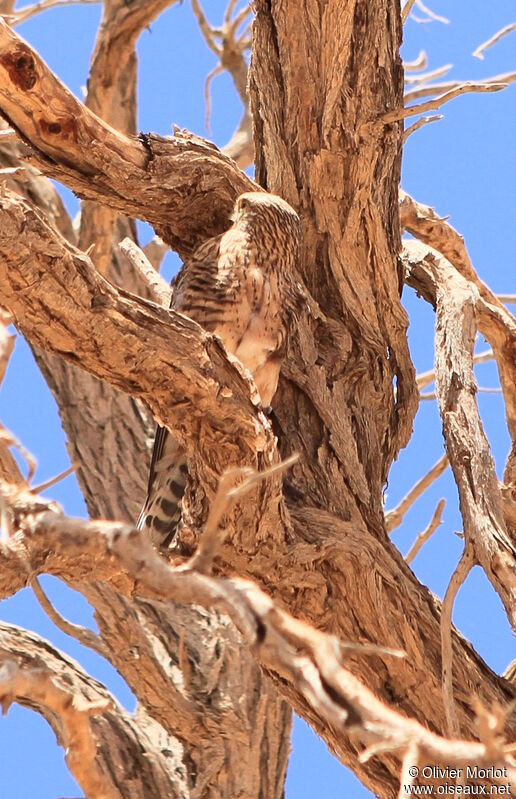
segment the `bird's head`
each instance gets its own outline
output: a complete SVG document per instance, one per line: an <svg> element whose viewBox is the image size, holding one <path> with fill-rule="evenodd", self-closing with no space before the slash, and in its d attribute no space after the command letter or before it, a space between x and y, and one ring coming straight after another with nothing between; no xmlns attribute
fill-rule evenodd
<svg viewBox="0 0 516 799"><path fill-rule="evenodd" d="M301 235L301 229L299 217L295 210L282 198L274 194L263 192L249 192L241 195L237 198L232 216L234 227L242 229L252 236L256 236L264 242L268 239L275 240L279 245L283 241L295 250L298 248Z"/></svg>

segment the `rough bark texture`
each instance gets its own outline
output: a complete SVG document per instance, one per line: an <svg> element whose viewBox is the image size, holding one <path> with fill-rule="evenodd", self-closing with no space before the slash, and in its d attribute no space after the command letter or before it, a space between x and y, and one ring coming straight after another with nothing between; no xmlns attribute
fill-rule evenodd
<svg viewBox="0 0 516 799"><path fill-rule="evenodd" d="M185 503L187 523L180 542L186 555L198 544L219 477L228 466L266 467L296 450L301 457L282 483L278 477L264 481L229 514L213 571L221 580L210 583L219 600L224 590L246 593L227 577L250 577L282 608L316 628L310 640L329 647L324 631L344 641L378 644L408 653L402 661L383 650L348 655L345 665L387 705L439 734L447 728L441 688L440 603L420 585L387 536L381 496L392 461L410 436L418 396L406 341L407 320L400 303L398 186L401 148L400 123L385 124L381 117L402 107L399 6L394 0L337 0L331 3L257 0L249 87L254 127L258 183L288 200L301 213L305 246L299 276L307 288L307 302L291 342L270 421L262 414L251 383L218 342L191 321L143 299L113 287L81 252L59 235L31 205L6 191L0 199L0 294L22 332L33 343L128 394L127 399L86 383L78 415L68 421L84 471L81 482L92 510L125 519L132 514L141 484L140 462L147 422L137 397L186 444L192 480ZM248 657L236 648L236 632L219 616L216 636L207 642L207 613L154 603L161 598L180 600L171 588L183 583L207 591L201 575L169 570L142 550L140 564L131 531L125 540L135 560L110 561L109 545L98 549L96 584L90 583L94 545L72 561L64 546L45 546L45 535L82 545L87 532L75 524L75 538L67 539L65 525L42 518L41 525L17 510L12 494L13 519L26 537L20 548L34 572L49 570L74 584L96 606L101 636L109 643L111 657L162 734L174 734L188 753L179 788L190 796L281 796L289 713ZM256 186L213 146L191 135L130 137L113 129L72 97L24 42L0 21L0 110L29 145L28 158L48 175L62 180L85 198L151 222L163 239L185 256L204 239L224 230L235 196ZM341 688L340 671L328 672L301 635L278 639L285 647L284 657L269 654L278 628L266 625L265 599L259 594L254 612L233 615L258 662L280 693L379 797L397 796L404 742L363 761L356 756L370 743L365 706L354 706ZM493 674L461 636L453 632L455 704L460 735L474 737L472 695L486 707L506 704L513 694L510 684ZM95 424L114 407L119 419L105 423L121 464L128 462L128 486L107 471L109 497L101 491L102 470L92 469L93 449L81 454L81 409L101 393ZM15 544L0 573L2 594L12 593L27 583ZM69 370L46 362L57 397L64 397ZM254 686L241 706L229 683ZM245 748L250 768L239 780L234 767ZM160 574L171 590L152 593L153 574ZM110 274L109 247L102 246L100 270ZM505 350L514 346L513 331L505 324ZM108 243L115 227L106 216L103 235ZM233 604L208 600L205 605L231 611ZM127 424L135 442L123 435ZM516 732L508 721L506 735Z"/></svg>
<svg viewBox="0 0 516 799"><path fill-rule="evenodd" d="M211 611L179 606L157 606L122 596L105 584L90 583L78 587L93 605L105 654L122 675L140 701L137 719L149 736L141 741L138 758L145 761L154 759L156 751L174 750L174 757L169 769L181 795L209 795L212 791L221 796L282 796L288 756L291 712L248 653L238 644L235 631L224 616ZM109 384L32 345L37 361L56 399L67 438L68 451L91 516L135 521L143 500L155 423L145 405ZM120 131L133 135L136 124L136 74L135 37L157 12L171 2L127 3L114 0L106 3L88 82L87 106ZM28 165L21 182L15 178L6 184L31 199L70 242L86 248L93 243L92 257L97 268L117 284L150 300L150 289L116 246L125 236L136 238L131 220L96 202L83 202L78 237L74 232L59 197L49 182ZM190 680L175 685L171 676L180 669L180 641L188 653ZM19 148L11 143L0 147L1 165L10 167L20 163ZM9 482L15 482L8 450L2 449L2 470ZM186 703L205 723L190 725L191 714L183 714ZM168 795L168 791L147 788L140 796ZM249 686L248 702L243 701L241 685ZM119 780L119 796L127 795L124 780Z"/></svg>
<svg viewBox="0 0 516 799"><path fill-rule="evenodd" d="M162 751L150 741L152 730L147 730L120 707L106 689L90 677L73 661L54 649L50 643L34 634L6 624L0 624L0 701L5 712L13 700L41 713L53 729L59 742L65 750L67 763L71 772L84 789L87 796L104 799L119 795L133 799L149 796L181 797L182 793L177 775L173 773L171 766L179 762L178 753ZM152 756L142 759L139 749L145 747Z"/></svg>
<svg viewBox="0 0 516 799"><path fill-rule="evenodd" d="M446 221L438 216L433 209L418 203L402 191L400 197L400 214L403 227L423 242L438 250L453 266L463 278L475 287L479 295L477 304L478 326L482 333L492 346L504 395L507 426L512 443L512 447L505 467L504 480L507 485L516 484L516 320L503 304L476 274L465 246L463 238Z"/></svg>
<svg viewBox="0 0 516 799"><path fill-rule="evenodd" d="M25 581L26 577L19 564L28 559L36 570L46 570L57 575L77 576L81 583L94 562L99 578L114 584L120 593L130 596L136 591L147 598L199 604L226 611L263 669L281 675L284 691L291 685L329 729L345 729L358 748L368 743L368 750L362 750L362 760L370 759L380 748L383 753L406 751L412 764L422 761L445 765L484 765L496 763L501 767L498 782L515 781L516 771L504 739L505 712L498 706L479 720L481 742L445 739L380 702L344 665L345 655L355 651L358 657L370 656L381 649L375 646L368 648L344 644L334 636L318 631L281 610L273 600L251 582L240 578L215 578L200 573L193 568L171 569L136 529L121 524L67 519L55 507L23 491L11 499L10 510L25 535L0 558L4 569L0 583L0 595ZM258 733L262 731L264 704L250 698L247 720ZM193 730L206 724L206 715L197 716L187 701L180 711ZM180 647L180 671L174 677L190 684L191 672L185 645ZM276 786L281 776L268 768ZM267 760L262 750L260 771ZM390 650L389 657L399 657L401 653ZM7 571L12 571L11 581L4 579Z"/></svg>
<svg viewBox="0 0 516 799"><path fill-rule="evenodd" d="M447 450L458 489L466 543L475 552L475 557L504 603L507 615L514 629L516 625L516 550L506 531L501 495L488 441L483 429L476 401L476 386L473 370L473 353L478 324L487 317L487 326L490 330L491 316L485 302L474 285L466 280L443 258L419 243L408 243L405 248L409 251L407 281L436 306L437 325L436 332L436 387ZM508 326L503 335L504 341L512 336ZM495 336L493 346L496 351L499 336ZM501 333L495 323L495 332Z"/></svg>

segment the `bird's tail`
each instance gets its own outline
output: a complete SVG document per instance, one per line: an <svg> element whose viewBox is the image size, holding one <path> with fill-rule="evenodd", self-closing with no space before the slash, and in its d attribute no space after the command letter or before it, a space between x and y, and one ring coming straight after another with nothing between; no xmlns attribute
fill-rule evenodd
<svg viewBox="0 0 516 799"><path fill-rule="evenodd" d="M153 465L147 498L138 520L137 527L149 536L153 545L159 548L168 547L174 536L181 518L181 504L186 485L187 467L184 451L171 435L167 433L160 456Z"/></svg>

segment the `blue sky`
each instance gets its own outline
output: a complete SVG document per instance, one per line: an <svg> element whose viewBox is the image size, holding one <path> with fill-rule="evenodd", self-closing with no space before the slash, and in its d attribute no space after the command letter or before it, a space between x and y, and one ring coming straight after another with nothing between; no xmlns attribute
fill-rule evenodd
<svg viewBox="0 0 516 799"><path fill-rule="evenodd" d="M516 150L514 144L516 89L513 85L501 93L464 96L443 107L444 120L425 127L409 138L403 155L403 188L450 220L464 236L477 271L495 291L515 293L516 213ZM205 132L204 79L216 62L202 41L188 1L171 8L140 38L139 129L169 134L174 123L224 145L241 117L241 107L229 77L225 74L212 81L211 133ZM513 3L508 0L455 2L429 0L432 10L450 19L450 25L406 23L403 56L409 62L424 48L431 69L453 62L450 79L475 80L516 69L516 32L486 52L484 62L471 57L476 47L501 27L515 20ZM52 731L37 714L12 706L6 718L0 718L0 795L22 799L77 795L79 789L69 775ZM69 462L55 405L20 336L0 396L0 419L38 459L37 483L65 469ZM35 46L56 73L80 97L87 78L89 58L100 16L100 6L90 5L50 10L21 27L19 32ZM442 525L412 564L417 576L441 598L462 549L456 491L449 470L408 513L403 526L392 535L395 543L405 554L418 532L426 526L440 497L447 498ZM498 599L480 570L475 568L455 602L454 622L494 670L501 671L516 654L513 638ZM295 722L287 787L287 799L371 796L348 771L341 766L302 721ZM127 708L133 708L133 698L120 676L103 660L57 630L41 610L28 589L0 604L0 619L35 630L76 659L98 679L104 682ZM393 507L418 477L424 474L442 453L441 427L435 402L422 402L416 421L413 440L391 471L386 507ZM410 316L410 348L418 372L432 368L434 315L430 307L405 287L403 300ZM500 394L479 394L479 406L501 478L509 444ZM51 577L43 581L57 607L72 621L93 625L91 613L84 600ZM84 502L72 477L50 491L70 515L84 515ZM497 386L497 372L492 363L476 368L479 386ZM214 23L219 23L224 2L204 2ZM76 214L78 203L69 191L63 192L71 214ZM170 274L177 262L170 256L165 270ZM140 226L143 241L151 235L146 226ZM478 350L488 348L480 339Z"/></svg>

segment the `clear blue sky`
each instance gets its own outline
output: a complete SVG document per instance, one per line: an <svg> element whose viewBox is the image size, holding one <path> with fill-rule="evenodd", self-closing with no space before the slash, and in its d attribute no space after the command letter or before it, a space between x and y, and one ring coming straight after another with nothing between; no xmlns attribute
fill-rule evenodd
<svg viewBox="0 0 516 799"><path fill-rule="evenodd" d="M465 95L442 108L445 118L416 132L405 146L402 186L418 200L433 206L464 235L475 266L484 280L497 292L515 292L516 210L516 150L514 145L516 86L497 94ZM203 44L188 2L172 7L142 35L138 48L140 62L139 129L169 134L173 123L225 144L240 119L241 107L227 74L213 81L211 133L205 133L203 91L205 76L214 67L214 57ZM432 10L450 19L450 25L406 23L403 56L409 62L423 49L428 53L429 70L453 62L450 78L475 80L516 69L516 32L487 52L483 62L471 57L475 47L504 25L516 21L514 5L510 0L451 2L429 0ZM79 789L69 775L52 731L38 715L13 705L6 718L0 718L0 795L20 799L79 795ZM55 405L20 336L0 396L0 419L38 459L37 483L65 469L69 462ZM89 58L100 16L100 5L49 10L19 29L79 98L87 79ZM408 514L404 524L392 538L404 554L419 531L427 525L438 499L446 497L445 521L412 565L418 577L441 598L463 547L455 533L461 530L455 487L448 471ZM515 655L513 639L499 600L478 568L461 590L455 606L454 622L492 668L500 672ZM332 756L302 721L295 722L287 787L287 799L371 796ZM98 679L104 682L128 709L135 705L130 691L110 665L56 630L27 590L0 604L0 618L38 632L76 659ZM412 485L442 454L441 428L435 403L422 402L417 418L413 440L391 471L386 507L393 507ZM433 311L407 288L403 298L411 319L410 346L418 372L433 367ZM502 398L497 394L479 394L479 404L500 477L508 450ZM77 623L92 624L91 612L83 600L51 577L43 581L60 612ZM72 477L50 491L70 515L84 515L84 503ZM477 368L479 386L497 386L496 367L487 364ZM225 2L204 2L214 23L219 23ZM72 215L79 205L69 191L64 196ZM149 231L141 227L142 236L149 237ZM172 257L166 269L174 269Z"/></svg>

